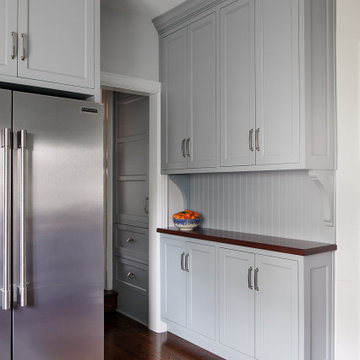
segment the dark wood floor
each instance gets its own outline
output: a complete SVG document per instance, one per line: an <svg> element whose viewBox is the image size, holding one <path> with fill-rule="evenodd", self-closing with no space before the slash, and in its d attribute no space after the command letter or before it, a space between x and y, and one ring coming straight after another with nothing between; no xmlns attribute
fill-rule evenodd
<svg viewBox="0 0 360 360"><path fill-rule="evenodd" d="M223 360L223 359L196 346L170 333L157 334L149 330L144 326L118 313L107 313L105 316L105 360L193 360Z"/></svg>

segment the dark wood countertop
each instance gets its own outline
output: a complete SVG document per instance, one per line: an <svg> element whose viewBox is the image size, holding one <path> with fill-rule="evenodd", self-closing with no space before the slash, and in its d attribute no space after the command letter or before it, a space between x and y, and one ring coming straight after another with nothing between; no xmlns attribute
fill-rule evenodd
<svg viewBox="0 0 360 360"><path fill-rule="evenodd" d="M181 231L174 227L169 228L158 228L157 232L165 234L173 235L210 241L259 249L285 253L304 256L331 251L335 251L338 245L334 244L316 242L299 240L269 236L244 233L222 230L203 228L199 227L191 231Z"/></svg>

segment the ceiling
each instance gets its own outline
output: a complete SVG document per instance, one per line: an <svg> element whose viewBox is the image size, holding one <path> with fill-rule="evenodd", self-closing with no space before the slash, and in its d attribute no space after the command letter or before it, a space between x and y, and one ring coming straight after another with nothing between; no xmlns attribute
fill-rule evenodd
<svg viewBox="0 0 360 360"><path fill-rule="evenodd" d="M186 0L101 0L101 5L108 7L129 13L142 13L152 17L155 17L173 8Z"/></svg>

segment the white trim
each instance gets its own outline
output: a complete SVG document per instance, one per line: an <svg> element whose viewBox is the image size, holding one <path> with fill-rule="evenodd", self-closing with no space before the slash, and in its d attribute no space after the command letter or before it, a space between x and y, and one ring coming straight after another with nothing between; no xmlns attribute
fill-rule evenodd
<svg viewBox="0 0 360 360"><path fill-rule="evenodd" d="M117 74L101 72L101 85L103 89L114 91L119 91L144 95L149 97L150 108L149 111L149 209L149 322L148 326L152 331L159 332L163 332L167 330L166 324L161 321L161 315L160 266L160 237L156 230L157 228L166 226L167 218L167 208L168 198L167 187L168 181L166 175L161 175L161 146L160 142L161 136L161 83ZM109 177L113 176L109 173Z"/></svg>
<svg viewBox="0 0 360 360"><path fill-rule="evenodd" d="M101 71L101 87L104 89L114 91L123 91L127 93L133 93L148 96L161 92L161 83L154 81L132 77L124 75L117 74Z"/></svg>

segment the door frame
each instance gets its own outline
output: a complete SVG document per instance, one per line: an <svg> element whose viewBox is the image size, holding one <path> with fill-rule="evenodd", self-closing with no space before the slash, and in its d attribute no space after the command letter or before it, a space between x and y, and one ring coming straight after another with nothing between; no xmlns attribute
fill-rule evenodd
<svg viewBox="0 0 360 360"><path fill-rule="evenodd" d="M161 174L161 83L159 82L106 72L101 72L101 87L103 91L104 115L104 126L108 125L106 133L104 131L104 164L108 170L104 175L104 200L106 204L104 227L106 254L108 261L106 270L106 288L112 289L112 259L112 255L113 211L112 191L113 181L112 157L113 149L113 132L112 95L109 91L121 92L149 96L149 291L149 329L156 332L165 332L167 328L166 324L161 321L161 296L160 285L161 281L160 270L160 235L155 231L159 227L168 227L168 177Z"/></svg>

